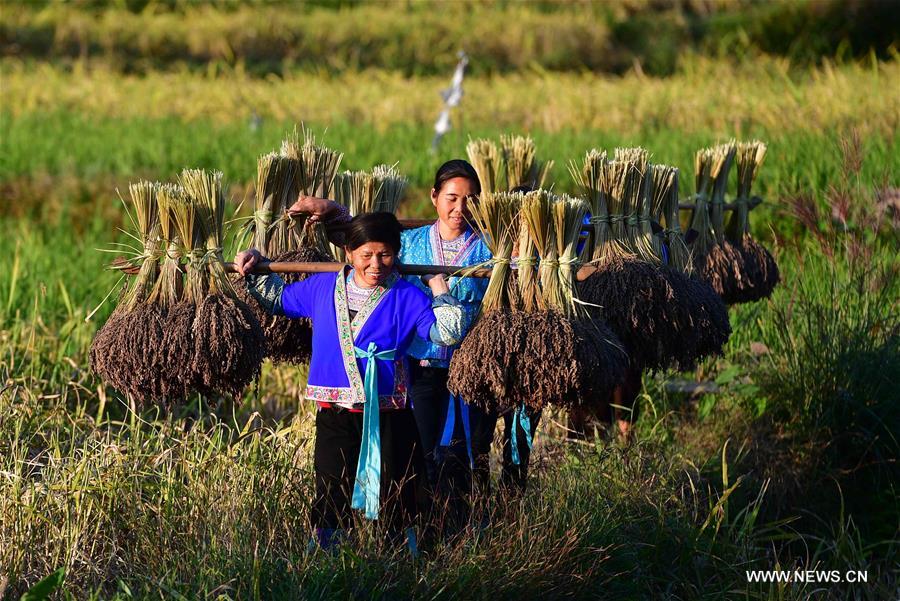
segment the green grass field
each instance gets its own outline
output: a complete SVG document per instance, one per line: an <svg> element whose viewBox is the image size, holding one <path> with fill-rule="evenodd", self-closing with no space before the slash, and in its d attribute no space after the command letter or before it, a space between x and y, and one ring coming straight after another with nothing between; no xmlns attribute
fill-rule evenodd
<svg viewBox="0 0 900 601"><path fill-rule="evenodd" d="M900 496L897 491L900 426L900 270L897 201L900 148L896 60L795 67L781 59L684 60L670 77L656 79L633 71L619 76L534 70L470 78L452 130L434 155L428 153L445 77L406 77L397 71L301 72L259 77L229 66L208 70L169 69L133 75L104 63L62 64L40 58L0 58L0 256L6 258L0 272L0 598L16 598L49 574L65 569L58 598L316 599L325 598L887 599L900 593ZM490 528L442 544L416 562L382 544L367 528L335 557L306 553L311 485L312 407L298 401L304 370L266 367L261 380L240 402L198 398L172 412L138 411L89 373L87 353L93 334L113 308L118 275L105 269L126 215L117 193L139 178L170 180L185 166L223 169L237 218L249 214L257 156L270 150L301 119L328 145L345 152L344 166L356 169L395 161L412 182L401 213L427 217L429 179L442 160L462 155L468 138L528 131L537 141L539 157L557 162L550 177L557 190L575 191L566 166L590 148L645 145L657 161L681 167L681 194L690 195L693 154L699 148L733 136L763 138L770 146L756 189L767 201L752 213L753 233L775 252L784 279L770 300L730 310L734 333L724 357L706 362L693 374L646 374L634 442L626 447L603 439L564 441L559 414L543 421L530 491L520 501L495 500ZM746 569L867 570L867 584L761 584L747 582ZM695 397L667 392L666 381L678 378L717 382L720 393Z"/></svg>

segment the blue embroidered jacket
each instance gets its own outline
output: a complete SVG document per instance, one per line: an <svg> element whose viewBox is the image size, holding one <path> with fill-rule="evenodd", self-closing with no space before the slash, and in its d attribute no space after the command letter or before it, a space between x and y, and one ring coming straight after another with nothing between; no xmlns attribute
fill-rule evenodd
<svg viewBox="0 0 900 601"><path fill-rule="evenodd" d="M442 265L443 259L439 235L436 224L403 231L401 237L400 262L406 264ZM469 325L475 322L488 282L487 278L469 278L451 277L449 280L450 294L461 302L466 314L465 322ZM453 351L459 346L445 347L437 345L417 335L407 351L412 358L428 361L431 367L448 367ZM470 231L472 238L454 262L454 265L467 266L479 265L491 259L492 255L480 236ZM410 276L406 278L430 297L432 292L417 276Z"/></svg>

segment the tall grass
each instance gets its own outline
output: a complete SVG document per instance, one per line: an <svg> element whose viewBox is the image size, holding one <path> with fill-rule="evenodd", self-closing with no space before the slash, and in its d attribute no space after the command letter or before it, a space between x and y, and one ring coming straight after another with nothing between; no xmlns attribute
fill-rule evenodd
<svg viewBox="0 0 900 601"><path fill-rule="evenodd" d="M286 5L232 2L208 3L138 0L91 2L34 2L6 5L0 27L0 53L44 59L100 58L119 70L132 72L187 65L202 69L210 62L245 65L249 71L262 75L302 68L314 71L380 67L416 75L444 73L452 70L457 50L465 49L472 58L472 72L493 73L530 68L555 71L624 72L638 62L647 74L669 75L686 55L695 52L740 57L765 52L811 65L826 57L860 57L872 50L885 58L896 36L890 25L897 20L897 9L889 2L800 1L782 0L759 3L743 0L704 2L657 2L630 0L626 3L566 2L442 2L438 0L382 3L333 2L340 10L323 9L320 1Z"/></svg>
<svg viewBox="0 0 900 601"><path fill-rule="evenodd" d="M897 490L898 275L896 230L872 194L900 172L893 63L819 68L802 77L771 60L732 74L725 65L698 62L670 80L531 75L471 81L466 108L438 155L428 156L433 93L444 79L409 80L374 71L335 80L322 76L294 76L264 82L233 72L203 78L183 73L134 78L103 69L75 72L3 61L3 110L0 121L0 357L0 595L16 596L50 573L65 568L63 595L72 598L196 597L237 598L743 598L804 599L820 593L810 587L749 585L743 570L806 567L870 570L870 585L829 587L822 598L882 599L896 597L900 495ZM122 209L114 189L140 177L170 179L184 166L224 169L235 200L251 198L256 156L277 146L284 133L301 117L325 132L326 144L344 150L350 169L398 161L414 185L404 215L432 215L426 193L434 170L443 159L463 155L466 139L530 129L542 156L563 164L592 147L647 146L659 162L689 167L695 149L732 134L767 138L771 154L756 188L768 201L753 213L754 234L773 246L785 280L770 300L731 310L735 332L725 358L709 361L692 376L720 382L720 395L688 400L665 391L666 373L647 378L633 447L620 447L598 439L573 443L555 439L559 427L544 419L530 489L521 500L495 502L490 527L438 545L416 563L366 533L335 556L306 554L310 472L311 408L297 400L305 378L304 370L266 367L259 384L239 402L196 398L169 414L141 413L87 372L89 340L112 306L86 318L115 284L117 275L102 269L109 257L95 250L117 241ZM359 84L361 102L344 95L327 105L327 94ZM541 92L546 105L523 103L522 85ZM575 189L560 169L550 175L557 192ZM194 105L164 92L189 89ZM842 138L856 127L856 141Z"/></svg>
<svg viewBox="0 0 900 601"><path fill-rule="evenodd" d="M550 133L581 129L614 131L627 135L675 129L687 132L709 132L723 136L758 136L768 132L789 133L819 129L861 127L864 132L896 130L899 121L895 110L900 94L891 83L900 76L900 62L895 60L837 65L830 62L809 70L794 70L789 62L763 58L738 64L698 57L688 60L669 78L652 78L633 70L619 76L599 76L587 73L554 73L519 71L510 75L466 78L462 103L453 114L454 130L504 126L516 133L538 130ZM279 121L307 121L324 125L345 121L370 124L381 131L396 124L431 126L442 108L439 92L448 85L450 72L434 77L408 78L397 72L375 69L331 75L297 72L261 79L252 77L239 67L196 72L151 72L141 77L82 62L68 68L7 58L2 59L4 110L14 115L70 110L99 117L177 117L184 120L207 119L219 123L250 123L254 117Z"/></svg>

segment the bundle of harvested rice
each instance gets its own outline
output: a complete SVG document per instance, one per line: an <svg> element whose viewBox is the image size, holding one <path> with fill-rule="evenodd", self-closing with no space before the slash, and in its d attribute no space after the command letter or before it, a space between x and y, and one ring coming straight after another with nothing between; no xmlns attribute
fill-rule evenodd
<svg viewBox="0 0 900 601"><path fill-rule="evenodd" d="M347 208L352 216L370 212L389 212L395 214L403 197L408 181L394 166L378 165L371 172L361 171L346 171L336 176L334 186L334 201ZM332 243L331 248L333 256L341 262L345 259L344 249Z"/></svg>
<svg viewBox="0 0 900 601"><path fill-rule="evenodd" d="M253 244L263 255L277 261L318 262L333 260L322 225L307 221L306 216L292 217L287 210L296 201L299 194L312 195L329 194L341 157L339 153L316 145L314 137L303 131L304 141L300 143L299 134L296 130L283 144L280 152L263 155L258 159L258 167L254 217L251 223ZM236 275L233 281L237 297L248 305L265 332L268 357L277 363L283 362L297 364L307 363L311 355L311 325L308 319L290 319L270 315L264 311L247 291L242 278ZM286 274L282 277L288 284L305 279L309 274Z"/></svg>
<svg viewBox="0 0 900 601"><path fill-rule="evenodd" d="M590 214L589 223L591 227L581 253L582 262L588 263L593 259L594 249L599 248L612 238L606 198L607 154L605 150L590 149L587 153L581 165L574 161L569 162L569 171L573 178L578 184L588 203Z"/></svg>
<svg viewBox="0 0 900 601"><path fill-rule="evenodd" d="M117 307L95 336L90 349L90 363L92 371L104 381L140 403L162 395L155 373L153 358L149 350L160 346L163 336L163 315L159 307L152 299L157 283L159 268L158 262L164 252L164 238L161 234L157 198L160 185L143 181L129 186L130 200L133 210L131 218L140 245L132 262L139 264L139 271L125 289Z"/></svg>
<svg viewBox="0 0 900 601"><path fill-rule="evenodd" d="M532 398L530 405L536 408L551 403L569 407L584 404L596 406L606 402L611 391L622 382L628 358L620 341L597 314L592 315L577 298L576 273L580 264L577 249L583 222L590 207L585 200L564 196L556 196L540 190L527 195L521 212L540 260L538 264L542 310L530 314L536 319L529 333L529 347L524 354L526 375L525 382Z"/></svg>
<svg viewBox="0 0 900 601"><path fill-rule="evenodd" d="M197 224L197 205L181 188L170 186L163 189L160 194L161 219L166 221L165 215L169 215L174 227L172 240L177 241L181 249L181 254L186 261L181 295L175 293L172 287L166 283L166 293L160 296L166 308L163 339L157 355L159 373L163 374L163 399L184 399L196 388L194 371L192 365L195 353L193 327L196 315L197 302L203 298L208 288L208 276L204 268L205 242ZM177 264L171 269L167 258L163 271L167 280L171 277L180 284L181 274Z"/></svg>
<svg viewBox="0 0 900 601"><path fill-rule="evenodd" d="M780 281L780 276L777 264L769 251L751 236L749 223L750 201L750 194L753 181L765 157L766 145L759 141L739 144L736 157L738 182L735 202L737 206L730 219L727 230L727 236L742 256L742 276L740 284L728 300L736 303L753 302L769 296Z"/></svg>
<svg viewBox="0 0 900 601"><path fill-rule="evenodd" d="M651 219L658 220L665 209L667 224L673 224L675 228L667 228L667 259L664 271L674 291L673 307L677 315L676 322L681 333L682 347L675 366L681 370L692 369L698 360L708 356L721 354L731 330L726 306L722 300L706 282L690 277L692 268L689 251L684 242L678 222L678 168L661 165L651 165L651 173L653 178Z"/></svg>
<svg viewBox="0 0 900 601"><path fill-rule="evenodd" d="M322 198L331 198L334 181L343 157L342 153L317 144L314 136L309 130L302 130L303 140L300 144L301 131L295 129L292 135L283 142L280 155L299 162L299 175L297 183L297 190L290 203L297 199L297 194ZM306 246L315 248L325 255L329 254L329 245L324 224L318 221L309 221L305 215L288 217L293 220L292 225L295 229L296 243L290 249ZM275 255L275 259L283 261L296 261L300 259Z"/></svg>
<svg viewBox="0 0 900 601"><path fill-rule="evenodd" d="M501 145L502 161L505 166L506 190L512 190L523 185L533 189L538 189L543 187L547 174L553 165L553 161L541 162L536 159L536 150L534 141L531 137L515 135L501 135Z"/></svg>
<svg viewBox="0 0 900 601"><path fill-rule="evenodd" d="M649 167L644 150L618 150L618 160L606 161L601 153L588 153L579 179L592 201L592 221L595 225L589 244L594 245L584 253L598 269L578 286L580 295L586 302L601 306L601 315L626 348L633 369L687 368L695 363L701 350L710 348L702 339L709 332L699 332L693 325L695 317L691 312L709 310L709 302L687 277L662 265L662 250L650 226L651 217L661 211L661 198L654 201L651 192ZM721 338L721 327L714 333Z"/></svg>
<svg viewBox="0 0 900 601"><path fill-rule="evenodd" d="M259 374L265 343L262 330L247 306L235 299L222 257L222 243L225 199L220 174L194 170L181 173L180 185L139 183L129 187L143 250L137 257L141 266L113 314L96 336L91 349L91 367L105 381L138 402L172 403L186 398L196 392L203 394L221 393L236 396Z"/></svg>
<svg viewBox="0 0 900 601"><path fill-rule="evenodd" d="M536 159L535 143L532 138L524 136L501 135L500 150L493 140L482 139L470 141L466 148L468 157L478 175L482 190L490 192L511 191L521 186L535 189L543 186L549 172L553 165L552 161L542 162Z"/></svg>
<svg viewBox="0 0 900 601"><path fill-rule="evenodd" d="M521 352L526 346L528 322L524 313L513 305L518 303L515 284L511 281L510 263L519 211L524 195L517 193L494 192L483 190L479 201L470 207L472 219L492 253L494 266L481 306L479 318L451 360L448 388L468 402L491 408L507 408L519 406L523 396L517 384L522 370L520 362Z"/></svg>
<svg viewBox="0 0 900 601"><path fill-rule="evenodd" d="M501 158L496 144L489 139L471 140L466 147L467 155L479 178L482 193L488 192L492 193L500 190Z"/></svg>
<svg viewBox="0 0 900 601"><path fill-rule="evenodd" d="M654 165L652 170L654 203L661 196L662 210L664 215L665 229L665 237L669 266L689 276L693 273L693 262L690 250L687 245L681 228L679 216L679 201L678 190L679 172L677 168L658 165Z"/></svg>
<svg viewBox="0 0 900 601"><path fill-rule="evenodd" d="M448 388L468 401L490 408L502 410L525 405L537 409L551 403L570 405L605 395L621 379L625 358L613 335L600 325L578 317L574 297L577 242L586 208L583 201L538 190L523 196L512 193L486 194L472 210L477 225L482 228L495 253L495 265L482 308L482 315L452 358ZM519 230L518 278L510 278L509 257L515 235L515 216L509 209L510 204L521 205L523 224ZM535 262L533 252L541 257Z"/></svg>
<svg viewBox="0 0 900 601"><path fill-rule="evenodd" d="M692 220L692 226L698 233L693 246L695 267L700 278L708 282L713 288L729 304L735 292L741 284L742 272L742 255L724 236L724 203L728 176L737 147L731 142L698 152L695 161L695 172L697 183L696 203Z"/></svg>
<svg viewBox="0 0 900 601"><path fill-rule="evenodd" d="M265 337L259 322L247 305L236 297L232 284L226 273L222 253L225 199L221 172L209 172L201 170L184 170L180 176L181 184L196 207L196 234L192 237L191 260L187 269L198 271L187 279L193 284L192 299L196 304L196 312L191 329L195 351L191 365L194 383L198 390L205 392L215 391L237 397L249 383L259 375L261 364L265 356Z"/></svg>
<svg viewBox="0 0 900 601"><path fill-rule="evenodd" d="M334 198L337 203L346 207L353 216L368 212L385 212L396 213L406 188L408 181L394 166L378 165L371 172L359 171L346 171L336 176L334 187Z"/></svg>

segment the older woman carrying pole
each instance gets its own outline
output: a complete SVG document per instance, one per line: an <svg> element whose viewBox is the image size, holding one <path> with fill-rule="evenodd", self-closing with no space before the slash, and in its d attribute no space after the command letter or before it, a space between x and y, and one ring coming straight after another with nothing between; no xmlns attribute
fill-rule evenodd
<svg viewBox="0 0 900 601"><path fill-rule="evenodd" d="M368 519L378 519L382 506L390 534L405 533L411 552L416 553L415 534L411 527L417 514L416 484L417 436L415 420L409 407L407 350L417 337L439 345L457 344L466 326L466 315L458 300L452 297L443 275L427 278L431 297L399 277L394 268L401 247L400 226L393 214L373 213L356 216L344 229L345 248L350 266L340 272L315 274L303 281L287 285L276 275L252 275L253 268L264 258L254 248L237 254L234 266L247 278L249 291L269 312L293 318L306 317L313 321L313 346L306 397L318 403L314 457L316 489L312 512L315 541L324 548L332 548L350 525L353 509L363 510Z"/></svg>

